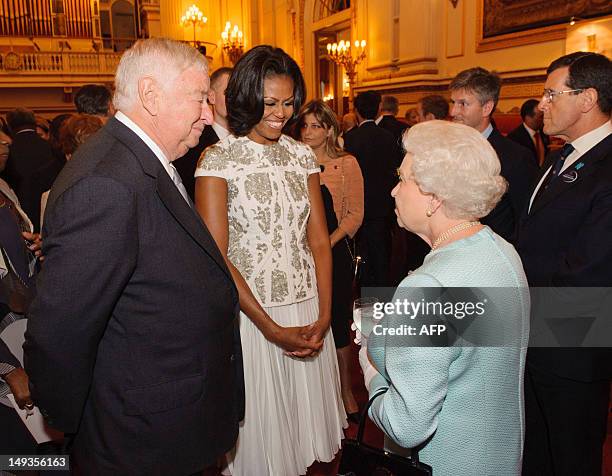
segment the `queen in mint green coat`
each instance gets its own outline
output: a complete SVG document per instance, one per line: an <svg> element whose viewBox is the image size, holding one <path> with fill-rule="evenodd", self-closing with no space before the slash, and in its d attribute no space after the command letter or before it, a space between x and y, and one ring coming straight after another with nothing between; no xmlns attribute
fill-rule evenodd
<svg viewBox="0 0 612 476"><path fill-rule="evenodd" d="M393 193L399 225L417 234L433 247L422 266L404 279L396 291L394 300L426 303L438 289L470 288L472 305L480 303L482 313L466 319L458 306L434 318L397 308L385 314L367 340L367 356L363 347L360 357L370 397L378 394L370 410L370 417L384 432L389 440L389 448L419 448L419 459L432 466L435 475L520 475L524 435L523 378L529 327L529 299L528 286L521 262L513 246L479 221L493 209L506 189L506 182L500 175L500 163L489 143L474 128L443 121L433 121L415 125L404 137L406 156L399 171L400 180ZM412 326L414 335L391 336L391 332L406 332L407 326ZM431 323L446 325L446 330L439 333L441 327L429 327ZM423 323L429 332L423 334Z"/></svg>

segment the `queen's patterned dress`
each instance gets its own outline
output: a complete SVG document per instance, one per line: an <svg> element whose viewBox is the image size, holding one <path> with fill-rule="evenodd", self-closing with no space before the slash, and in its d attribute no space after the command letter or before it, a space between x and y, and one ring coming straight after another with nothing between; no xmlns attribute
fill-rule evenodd
<svg viewBox="0 0 612 476"><path fill-rule="evenodd" d="M229 228L228 257L244 278L260 303L273 320L282 326L303 326L318 320L318 303L314 262L307 240L306 232L310 209L307 181L310 174L320 172L312 149L282 134L277 143L270 145L257 144L246 137L230 136L207 149L201 157L195 175L220 177L227 182ZM231 475L272 475L276 476L305 474L306 470L315 460L330 461L339 449L346 417L341 397L337 364L332 334L328 333L322 350L316 358L298 359L285 355L283 349L268 341L246 315L240 314L240 327L243 351L246 399L245 419L241 424L237 446L228 456Z"/></svg>

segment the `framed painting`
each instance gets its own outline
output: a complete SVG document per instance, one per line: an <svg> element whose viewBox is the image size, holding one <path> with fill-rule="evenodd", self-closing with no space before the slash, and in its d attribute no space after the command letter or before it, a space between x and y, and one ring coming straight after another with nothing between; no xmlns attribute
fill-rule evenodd
<svg viewBox="0 0 612 476"><path fill-rule="evenodd" d="M612 3L608 0L478 0L478 25L477 52L485 51L539 42L565 38L567 25L572 17L583 19L608 15L612 14Z"/></svg>

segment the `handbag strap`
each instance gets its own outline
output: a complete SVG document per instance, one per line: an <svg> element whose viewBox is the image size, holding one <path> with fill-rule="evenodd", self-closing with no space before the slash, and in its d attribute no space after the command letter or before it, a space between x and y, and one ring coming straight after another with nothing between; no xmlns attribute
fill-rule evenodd
<svg viewBox="0 0 612 476"><path fill-rule="evenodd" d="M363 441L363 436L368 417L368 413L371 406L376 398L384 394L387 390L385 389L378 392L373 396L369 400L362 412L360 418L357 435L357 441L361 444Z"/></svg>
<svg viewBox="0 0 612 476"><path fill-rule="evenodd" d="M341 166L341 178L342 182L341 191L341 213L340 220L344 219L346 210L345 174L344 165L344 156L340 156ZM347 247L352 261L354 262L356 258L356 252L353 244L353 248L347 236L343 237Z"/></svg>
<svg viewBox="0 0 612 476"><path fill-rule="evenodd" d="M340 156L341 164L341 176L342 180L341 199L341 215L340 220L344 219L346 210L346 198L345 181L344 160L344 156Z"/></svg>
<svg viewBox="0 0 612 476"><path fill-rule="evenodd" d="M369 410L375 399L387 392L388 389L382 389L371 397L362 412L360 418L356 440L360 445L363 444L363 437L365 430L365 426L367 422L368 418L368 414ZM415 463L419 463L418 452L418 448L411 448L410 459Z"/></svg>

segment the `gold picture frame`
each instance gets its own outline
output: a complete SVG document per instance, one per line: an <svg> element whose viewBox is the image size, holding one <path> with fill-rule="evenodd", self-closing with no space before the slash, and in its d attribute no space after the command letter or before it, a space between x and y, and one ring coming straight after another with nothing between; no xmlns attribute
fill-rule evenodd
<svg viewBox="0 0 612 476"><path fill-rule="evenodd" d="M484 35L485 30L484 19L484 4L485 0L478 0L477 25L476 52L482 52L524 45L556 40L565 38L567 29L565 24L554 25L540 28L536 28L522 31L486 37Z"/></svg>
<svg viewBox="0 0 612 476"><path fill-rule="evenodd" d="M603 16L612 13L612 7L609 0L586 0L579 2L564 0L477 0L477 28L476 51L480 52L549 41L566 39L568 22L571 17L588 18Z"/></svg>

